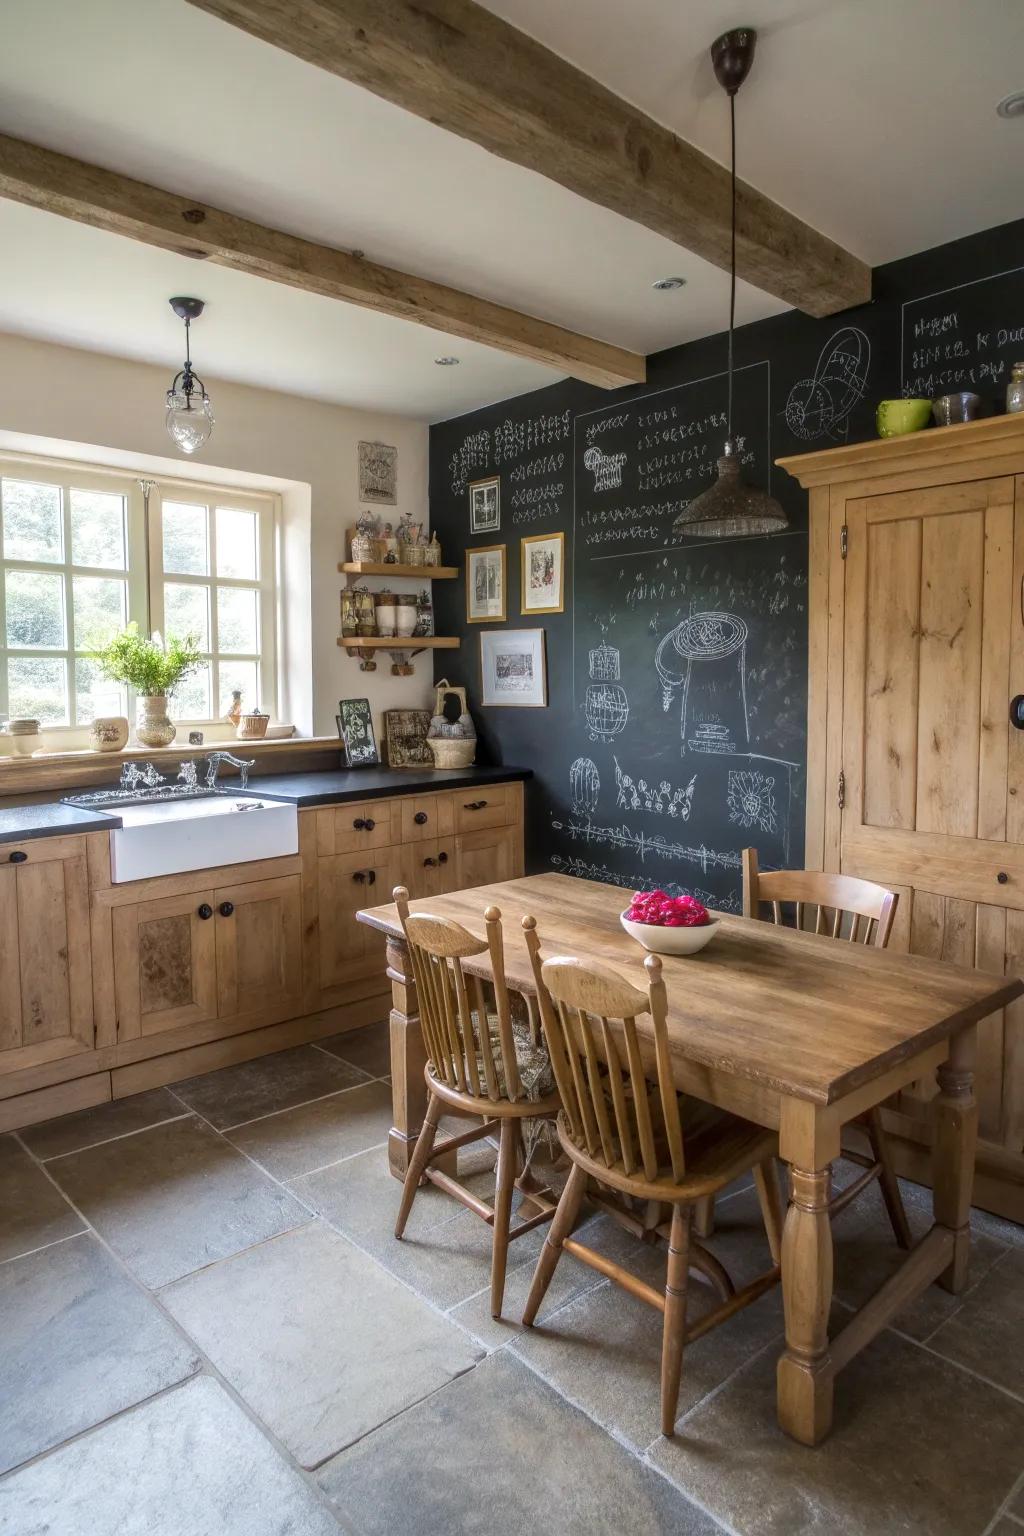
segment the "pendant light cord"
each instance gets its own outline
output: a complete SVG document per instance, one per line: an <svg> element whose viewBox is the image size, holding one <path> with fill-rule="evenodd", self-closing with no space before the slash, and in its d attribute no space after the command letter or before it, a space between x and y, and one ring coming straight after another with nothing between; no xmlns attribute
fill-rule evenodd
<svg viewBox="0 0 1024 1536"><path fill-rule="evenodd" d="M736 180L736 133L735 92L730 94L731 190L731 252L730 275L730 299L728 345L728 412L727 437L731 445L733 435L733 382L736 285L736 207L737 203Z"/></svg>

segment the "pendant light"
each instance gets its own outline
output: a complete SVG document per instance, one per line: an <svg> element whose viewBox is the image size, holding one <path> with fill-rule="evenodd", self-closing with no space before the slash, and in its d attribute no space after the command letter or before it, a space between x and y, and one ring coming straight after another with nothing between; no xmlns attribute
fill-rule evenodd
<svg viewBox="0 0 1024 1536"><path fill-rule="evenodd" d="M185 322L186 358L184 367L175 377L166 397L166 425L169 435L182 452L191 455L198 451L208 439L214 424L212 405L202 380L193 371L190 358L190 322L201 315L204 309L204 301L188 297L173 297L169 301L174 313Z"/></svg>
<svg viewBox="0 0 1024 1536"><path fill-rule="evenodd" d="M717 480L686 506L673 523L673 534L690 538L730 538L774 533L788 527L787 516L778 501L764 491L748 485L742 477L737 447L733 434L734 351L736 276L736 151L735 96L752 66L757 32L747 27L722 34L711 47L711 58L717 80L729 96L731 137L731 235L727 434L723 455L717 460Z"/></svg>

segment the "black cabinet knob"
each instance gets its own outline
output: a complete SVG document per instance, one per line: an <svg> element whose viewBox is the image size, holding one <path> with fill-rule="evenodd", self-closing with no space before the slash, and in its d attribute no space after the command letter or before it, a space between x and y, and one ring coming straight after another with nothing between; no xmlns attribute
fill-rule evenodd
<svg viewBox="0 0 1024 1536"><path fill-rule="evenodd" d="M428 857L423 860L423 867L437 867L438 860L432 857Z"/></svg>
<svg viewBox="0 0 1024 1536"><path fill-rule="evenodd" d="M210 904L203 902L197 909L197 915L202 920L209 920L213 915L213 909Z"/></svg>
<svg viewBox="0 0 1024 1536"><path fill-rule="evenodd" d="M356 818L353 822L353 829L371 831L375 828L375 820L367 818Z"/></svg>
<svg viewBox="0 0 1024 1536"><path fill-rule="evenodd" d="M486 800L480 800L472 802L465 803L464 808L468 810L478 810L486 807L488 803Z"/></svg>
<svg viewBox="0 0 1024 1536"><path fill-rule="evenodd" d="M414 814L413 820L418 825L423 825L427 823L428 819L428 813L421 811Z"/></svg>
<svg viewBox="0 0 1024 1536"><path fill-rule="evenodd" d="M375 821L371 818L367 818L364 824L365 830L372 831L375 827Z"/></svg>
<svg viewBox="0 0 1024 1536"><path fill-rule="evenodd" d="M354 872L352 878L356 883L374 885L376 880L376 872L372 869L367 870L359 870Z"/></svg>
<svg viewBox="0 0 1024 1536"><path fill-rule="evenodd" d="M997 881L1002 885L1008 883L1009 875L1004 871L1000 871L997 875Z"/></svg>
<svg viewBox="0 0 1024 1536"><path fill-rule="evenodd" d="M26 862L28 858L28 854L24 851L20 850L16 850L9 855L9 863L19 864Z"/></svg>
<svg viewBox="0 0 1024 1536"><path fill-rule="evenodd" d="M448 861L448 854L443 851L439 853L438 860L440 864L446 864Z"/></svg>
<svg viewBox="0 0 1024 1536"><path fill-rule="evenodd" d="M229 901L225 901L220 904L219 909L220 914L224 917L230 917L233 913L235 909L233 903Z"/></svg>

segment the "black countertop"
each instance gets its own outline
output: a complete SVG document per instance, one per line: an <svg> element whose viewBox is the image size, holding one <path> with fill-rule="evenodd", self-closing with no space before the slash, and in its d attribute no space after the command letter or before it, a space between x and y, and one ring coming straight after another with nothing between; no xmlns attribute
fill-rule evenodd
<svg viewBox="0 0 1024 1536"><path fill-rule="evenodd" d="M54 802L39 802L7 806L0 800L0 843L20 842L35 838L116 829L122 825L120 818L113 814L82 810Z"/></svg>
<svg viewBox="0 0 1024 1536"><path fill-rule="evenodd" d="M444 770L422 769L390 769L376 768L319 771L302 774L257 776L250 779L247 793L254 796L286 801L303 808L367 799L472 787L492 783L523 781L532 776L532 770L509 767L474 767ZM234 781L226 779L221 782L234 789Z"/></svg>

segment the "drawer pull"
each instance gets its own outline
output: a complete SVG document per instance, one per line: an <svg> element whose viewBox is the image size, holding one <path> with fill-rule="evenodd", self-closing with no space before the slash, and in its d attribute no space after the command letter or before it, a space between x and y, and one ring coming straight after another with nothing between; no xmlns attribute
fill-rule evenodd
<svg viewBox="0 0 1024 1536"><path fill-rule="evenodd" d="M374 820L369 818L358 818L353 821L353 829L371 831L374 829L376 824Z"/></svg>
<svg viewBox="0 0 1024 1536"><path fill-rule="evenodd" d="M355 871L352 877L354 881L361 884L365 883L371 885L375 884L376 876L375 870L371 869Z"/></svg>
<svg viewBox="0 0 1024 1536"><path fill-rule="evenodd" d="M19 850L12 852L9 856L9 862L15 864L25 863L28 859L28 854L24 851Z"/></svg>
<svg viewBox="0 0 1024 1536"><path fill-rule="evenodd" d="M436 858L428 857L423 860L423 867L437 867L438 861Z"/></svg>
<svg viewBox="0 0 1024 1536"><path fill-rule="evenodd" d="M447 853L443 851L439 853L438 862L443 865L447 863L449 857Z"/></svg>
<svg viewBox="0 0 1024 1536"><path fill-rule="evenodd" d="M220 904L219 909L220 914L226 918L232 916L235 910L233 902L225 901Z"/></svg>
<svg viewBox="0 0 1024 1536"><path fill-rule="evenodd" d="M463 804L465 809L475 811L486 807L488 803L487 800L480 800Z"/></svg>
<svg viewBox="0 0 1024 1536"><path fill-rule="evenodd" d="M429 818L427 813L423 811L415 812L413 819L417 825L422 825L426 824Z"/></svg>
<svg viewBox="0 0 1024 1536"><path fill-rule="evenodd" d="M213 915L213 909L210 904L203 902L197 909L197 916L202 920L209 920Z"/></svg>
<svg viewBox="0 0 1024 1536"><path fill-rule="evenodd" d="M1000 871L997 875L997 881L1002 885L1008 884L1008 874L1004 871Z"/></svg>

